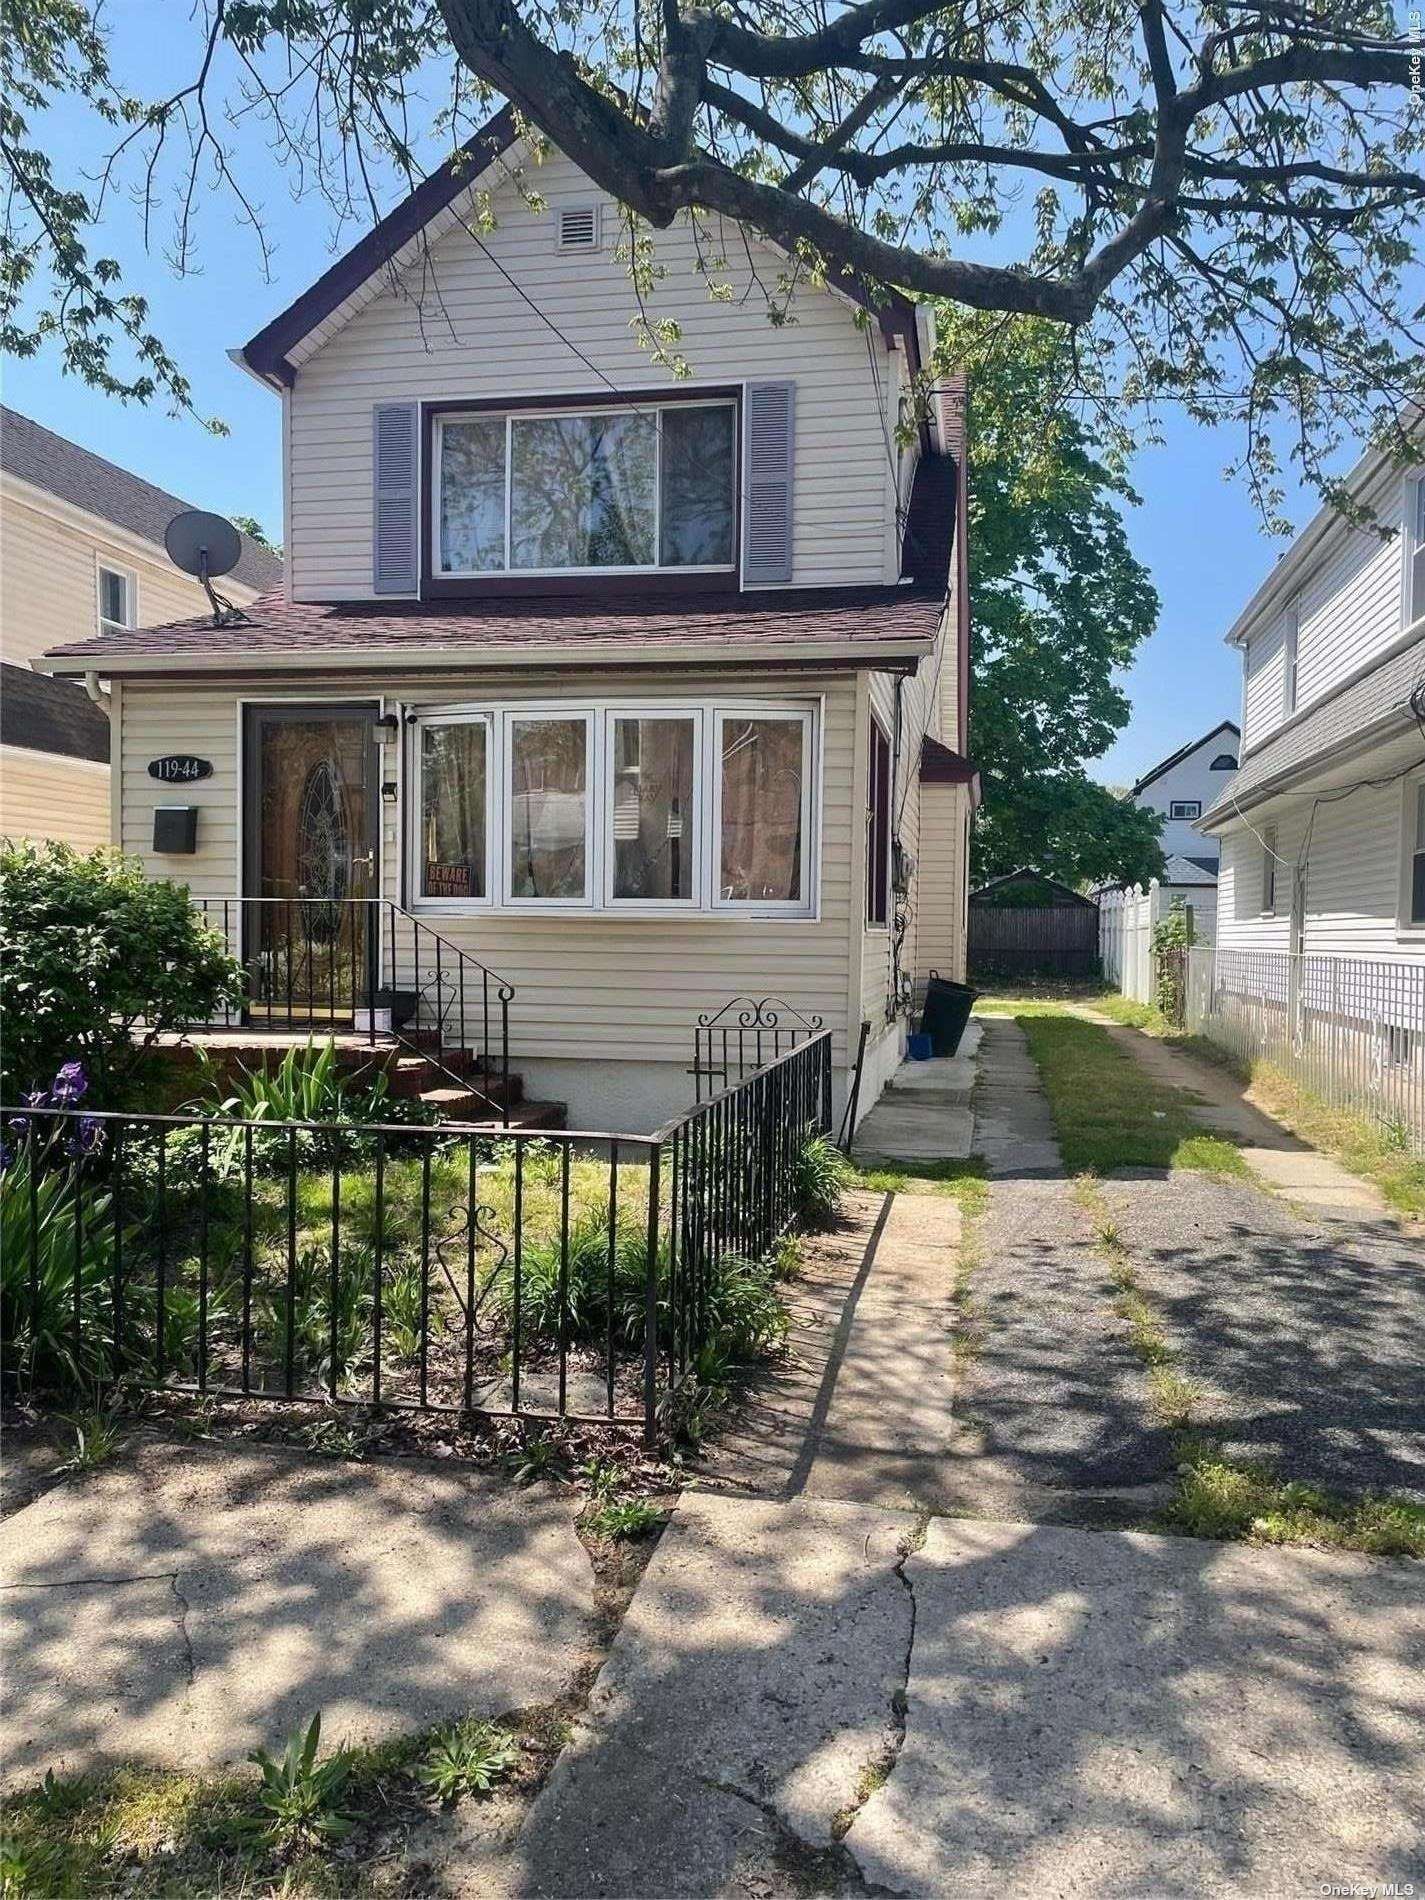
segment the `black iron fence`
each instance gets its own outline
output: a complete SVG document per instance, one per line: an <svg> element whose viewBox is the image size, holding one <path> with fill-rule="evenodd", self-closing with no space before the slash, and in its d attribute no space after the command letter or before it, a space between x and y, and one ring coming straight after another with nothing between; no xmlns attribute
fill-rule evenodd
<svg viewBox="0 0 1425 1900"><path fill-rule="evenodd" d="M197 1394L640 1426L651 1442L662 1409L713 1335L728 1271L764 1259L796 1219L800 1152L807 1137L830 1127L830 1037L824 1032L648 1136L569 1131L532 1135L453 1126L420 1129L25 1108L0 1110L4 1384L10 1393L105 1386L119 1380Z"/></svg>
<svg viewBox="0 0 1425 1900"><path fill-rule="evenodd" d="M508 981L391 900L378 898L192 897L193 907L242 963L243 981L241 1000L214 1022L186 1026L362 1034L371 1042L388 1035L433 1057L453 1081L479 1095L494 1119L506 1120L509 1097L509 1016L515 990Z"/></svg>
<svg viewBox="0 0 1425 1900"><path fill-rule="evenodd" d="M697 1101L717 1093L822 1032L824 1025L820 1015L804 1013L780 998L739 996L722 1005L717 1011L699 1015L694 1031L693 1073Z"/></svg>

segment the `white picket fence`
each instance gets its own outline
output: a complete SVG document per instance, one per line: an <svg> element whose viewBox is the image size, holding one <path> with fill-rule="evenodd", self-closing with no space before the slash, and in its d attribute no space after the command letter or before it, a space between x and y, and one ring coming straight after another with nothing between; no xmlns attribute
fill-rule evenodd
<svg viewBox="0 0 1425 1900"><path fill-rule="evenodd" d="M1138 885L1099 894L1099 936L1101 969L1105 980L1117 986L1122 994L1134 1001L1152 1003L1155 984L1151 947L1154 926L1177 904L1184 905L1192 915L1194 942L1210 944L1215 934L1216 887L1190 887L1161 884L1155 878L1146 889Z"/></svg>
<svg viewBox="0 0 1425 1900"><path fill-rule="evenodd" d="M1145 892L1140 886L1103 892L1099 900L1099 930L1100 962L1104 978L1132 1000L1146 1003L1152 1001L1153 983L1151 944L1153 925L1167 912L1168 902L1155 879Z"/></svg>

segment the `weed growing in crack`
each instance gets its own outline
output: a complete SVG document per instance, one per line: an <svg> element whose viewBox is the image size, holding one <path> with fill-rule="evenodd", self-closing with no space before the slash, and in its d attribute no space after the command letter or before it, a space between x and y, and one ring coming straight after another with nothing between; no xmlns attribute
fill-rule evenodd
<svg viewBox="0 0 1425 1900"><path fill-rule="evenodd" d="M415 1777L428 1792L448 1807L467 1794L490 1792L509 1772L518 1759L519 1751L509 1732L493 1722L470 1720L441 1729L415 1770Z"/></svg>

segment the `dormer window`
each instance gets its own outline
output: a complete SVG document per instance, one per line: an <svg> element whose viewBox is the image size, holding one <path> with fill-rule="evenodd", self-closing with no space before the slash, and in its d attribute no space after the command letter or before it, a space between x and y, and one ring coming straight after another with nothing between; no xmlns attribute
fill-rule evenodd
<svg viewBox="0 0 1425 1900"><path fill-rule="evenodd" d="M435 572L445 578L488 576L731 570L735 557L737 406L728 400L683 403L653 402L539 411L452 413L438 417L434 436L433 531Z"/></svg>
<svg viewBox="0 0 1425 1900"><path fill-rule="evenodd" d="M584 205L562 207L557 212L558 249L562 252L591 252L600 248L600 206L596 203Z"/></svg>

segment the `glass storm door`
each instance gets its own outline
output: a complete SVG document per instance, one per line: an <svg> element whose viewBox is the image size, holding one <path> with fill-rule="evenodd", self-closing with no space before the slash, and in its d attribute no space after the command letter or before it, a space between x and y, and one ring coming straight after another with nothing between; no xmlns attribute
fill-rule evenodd
<svg viewBox="0 0 1425 1900"><path fill-rule="evenodd" d="M355 1006L365 1007L374 978L372 960L379 937L376 914L379 801L377 754L373 734L376 706L311 706L252 707L246 710L244 952L249 972L249 1012L253 1018L294 1027L350 1024Z"/></svg>

